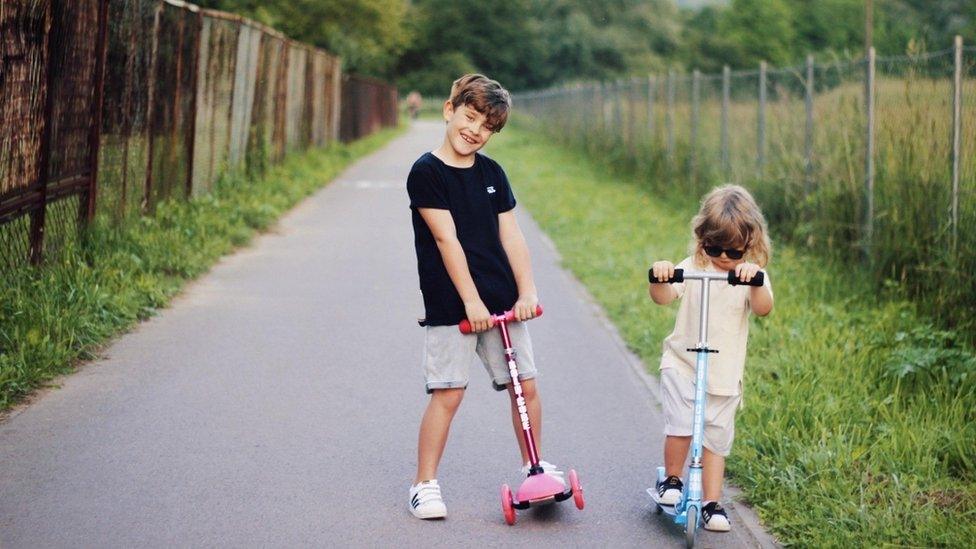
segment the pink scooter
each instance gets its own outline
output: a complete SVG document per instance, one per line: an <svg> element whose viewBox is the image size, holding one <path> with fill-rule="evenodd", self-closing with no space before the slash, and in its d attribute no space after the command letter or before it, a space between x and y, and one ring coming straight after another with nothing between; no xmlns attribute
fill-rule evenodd
<svg viewBox="0 0 976 549"><path fill-rule="evenodd" d="M501 332L508 367L514 390L514 402L520 414L523 436L530 459L530 467L528 476L519 487L515 497L507 484L503 484L501 491L502 508L506 522L511 526L516 520L515 509L523 510L539 505L563 501L572 497L578 509L582 510L585 506L583 492L575 470L570 469L568 473L569 488L558 478L545 472L539 464L540 460L535 444L518 374L516 358L508 330L508 323L516 321L514 312L510 310L502 314L492 316L492 320ZM460 331L466 335L472 332L470 324L466 318L459 325ZM542 307L537 305L536 316L542 316Z"/></svg>

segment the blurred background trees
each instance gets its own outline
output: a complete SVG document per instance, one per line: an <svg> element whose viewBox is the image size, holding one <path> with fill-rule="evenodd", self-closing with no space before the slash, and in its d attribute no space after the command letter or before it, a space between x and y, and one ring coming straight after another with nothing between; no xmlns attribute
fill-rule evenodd
<svg viewBox="0 0 976 549"><path fill-rule="evenodd" d="M807 53L856 57L863 55L864 27L864 0L601 0L338 0L200 0L200 5L244 14L279 29L298 40L310 42L341 55L349 70L396 81L403 91L415 89L428 96L443 96L449 83L463 72L482 71L515 91L539 88L561 83L659 72L669 67L715 72L725 63L735 68L755 67L761 59L780 66L800 62ZM953 35L961 33L968 44L976 43L976 0L874 0L874 43L880 55L939 50L950 47Z"/></svg>

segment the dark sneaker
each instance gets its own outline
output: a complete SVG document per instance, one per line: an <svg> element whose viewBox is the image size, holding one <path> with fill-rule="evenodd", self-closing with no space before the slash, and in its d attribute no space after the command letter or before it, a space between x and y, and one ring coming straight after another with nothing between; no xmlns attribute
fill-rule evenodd
<svg viewBox="0 0 976 549"><path fill-rule="evenodd" d="M681 497L683 488L683 484L680 478L676 476L669 476L663 481L657 483L658 502L663 505L676 505L679 501Z"/></svg>
<svg viewBox="0 0 976 549"><path fill-rule="evenodd" d="M728 532L730 529L730 523L726 512L718 502L710 502L704 505L701 512L703 521L704 528L711 531L722 532Z"/></svg>

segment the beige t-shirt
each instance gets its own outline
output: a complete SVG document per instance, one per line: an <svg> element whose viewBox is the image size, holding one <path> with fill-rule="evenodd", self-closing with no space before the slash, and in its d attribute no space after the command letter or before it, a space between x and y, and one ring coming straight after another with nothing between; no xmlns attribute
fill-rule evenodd
<svg viewBox="0 0 976 549"><path fill-rule="evenodd" d="M727 396L741 395L742 381L745 360L751 310L749 299L751 286L733 286L720 281L712 281L710 289L710 295L707 342L708 348L719 352L709 353L706 390L708 394ZM695 378L697 354L686 350L697 347L699 336L701 289L701 280L691 280L673 285L681 301L676 318L674 331L664 340L660 369L675 368L691 379ZM675 267L687 270L719 272L710 262L706 268L696 266L692 257L687 257ZM772 294L772 289L767 276L764 283Z"/></svg>

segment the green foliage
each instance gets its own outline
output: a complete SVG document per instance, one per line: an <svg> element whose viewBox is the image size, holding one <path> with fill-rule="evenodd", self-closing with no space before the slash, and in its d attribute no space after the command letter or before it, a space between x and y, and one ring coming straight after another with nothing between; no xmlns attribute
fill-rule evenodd
<svg viewBox="0 0 976 549"><path fill-rule="evenodd" d="M213 193L186 202L169 200L159 204L153 217L137 217L125 227L102 215L83 239L41 268L23 267L4 273L4 285L0 287L0 398L0 411L7 408L35 388L58 375L70 371L76 361L93 359L99 346L167 304L187 280L206 272L218 258L247 243L255 233L268 227L283 212L339 173L348 164L380 146L396 133L389 130L348 145L335 145L288 160L259 179L237 176L220 181Z"/></svg>
<svg viewBox="0 0 976 549"><path fill-rule="evenodd" d="M863 0L732 0L725 5L708 6L698 10L685 10L683 20L686 39L681 41L680 51L672 58L687 68L697 68L709 72L718 71L724 63L734 68L753 68L762 60L781 66L798 64L806 54L861 56L864 50L865 8ZM968 44L976 40L976 0L951 0L936 2L925 0L875 0L874 5L874 21L873 42L880 56L903 54L910 48L925 50L941 50L951 46L954 35L960 34Z"/></svg>
<svg viewBox="0 0 976 549"><path fill-rule="evenodd" d="M975 517L969 503L976 494L976 355L958 333L932 327L909 301L889 297L868 273L855 266L802 256L774 236L775 251L769 270L776 291L776 306L770 317L752 319L744 394L744 408L738 413L735 443L727 471L780 542L804 547L969 546L976 535ZM699 199L681 187L652 183L617 164L590 162L579 146L561 149L550 136L527 132L520 119L513 119L508 129L492 140L490 153L505 166L520 201L554 241L565 264L587 287L633 349L653 371L659 362L661 341L673 327L675 307L654 306L646 294L646 269L654 259L684 257L690 237L689 223ZM652 465L660 456L647 455L646 462Z"/></svg>
<svg viewBox="0 0 976 549"><path fill-rule="evenodd" d="M488 3L475 0L418 0L412 4L410 19L414 41L400 59L396 70L399 86L404 89L414 89L439 98L446 95L451 81L462 73L452 71L445 61L455 66L470 66L498 80L511 90L535 89L559 82L609 77L646 72L663 66L663 56L675 49L678 31L674 6L666 0L616 0L612 2L582 2L574 0L504 0ZM459 57L445 57L451 53L461 53Z"/></svg>
<svg viewBox="0 0 976 549"><path fill-rule="evenodd" d="M398 56L411 40L406 24L408 4L405 0L202 0L200 5L248 16L277 29L294 39L321 47L342 57L345 71L387 77Z"/></svg>

